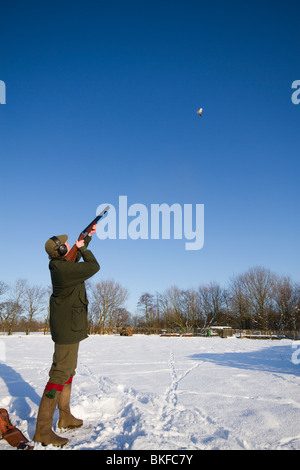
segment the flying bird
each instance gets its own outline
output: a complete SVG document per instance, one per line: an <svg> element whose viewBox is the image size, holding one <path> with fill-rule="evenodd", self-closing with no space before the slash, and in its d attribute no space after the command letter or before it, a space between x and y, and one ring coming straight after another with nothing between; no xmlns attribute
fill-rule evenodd
<svg viewBox="0 0 300 470"><path fill-rule="evenodd" d="M203 108L200 108L197 112L197 115L198 113L200 117L202 114Z"/></svg>

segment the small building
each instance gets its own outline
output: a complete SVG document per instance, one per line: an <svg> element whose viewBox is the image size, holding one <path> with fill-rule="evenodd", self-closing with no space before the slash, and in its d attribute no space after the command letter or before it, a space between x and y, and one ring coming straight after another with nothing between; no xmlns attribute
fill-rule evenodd
<svg viewBox="0 0 300 470"><path fill-rule="evenodd" d="M233 329L229 326L211 326L210 329L212 333L212 335L217 335L223 338L229 337L233 336Z"/></svg>

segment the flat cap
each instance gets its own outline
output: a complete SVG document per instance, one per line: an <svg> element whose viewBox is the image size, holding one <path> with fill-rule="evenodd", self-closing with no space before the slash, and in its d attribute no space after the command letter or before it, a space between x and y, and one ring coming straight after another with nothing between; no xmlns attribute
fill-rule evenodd
<svg viewBox="0 0 300 470"><path fill-rule="evenodd" d="M45 249L47 253L50 257L57 257L57 250L59 246L59 245L56 244L55 241L50 238L49 238L45 244ZM67 241L68 237L67 235L57 235L56 238L63 244Z"/></svg>

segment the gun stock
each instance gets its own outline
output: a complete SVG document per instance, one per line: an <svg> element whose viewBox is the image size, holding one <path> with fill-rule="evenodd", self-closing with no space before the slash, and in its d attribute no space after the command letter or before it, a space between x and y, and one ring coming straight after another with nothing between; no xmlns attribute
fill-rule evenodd
<svg viewBox="0 0 300 470"><path fill-rule="evenodd" d="M66 259L71 262L75 262L76 257L78 252L78 249L75 243L67 254L66 256L65 254L65 259Z"/></svg>
<svg viewBox="0 0 300 470"><path fill-rule="evenodd" d="M81 232L78 238L78 241L83 240L86 238L94 225L97 224L100 219L106 214L109 209L109 206L106 206L104 210ZM65 259L66 259L71 262L75 262L78 251L76 244L75 243L65 257Z"/></svg>

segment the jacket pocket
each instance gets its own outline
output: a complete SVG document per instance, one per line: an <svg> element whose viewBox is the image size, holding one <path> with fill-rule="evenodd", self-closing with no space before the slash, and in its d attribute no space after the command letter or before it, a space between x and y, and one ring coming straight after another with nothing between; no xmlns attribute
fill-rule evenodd
<svg viewBox="0 0 300 470"><path fill-rule="evenodd" d="M71 329L74 331L79 331L84 329L86 324L86 308L82 306L78 307L73 307L72 310L72 316Z"/></svg>

